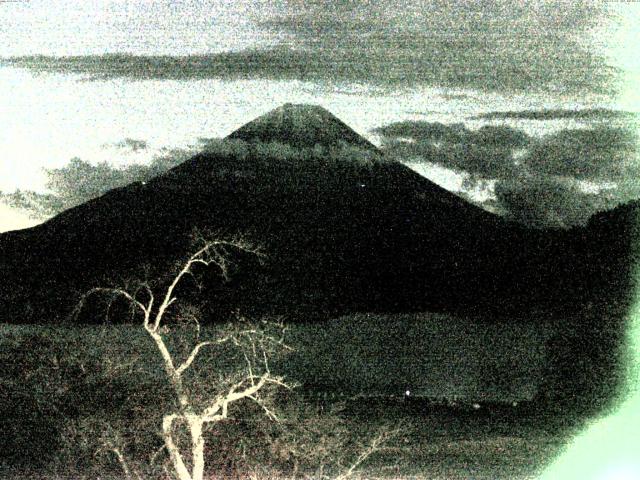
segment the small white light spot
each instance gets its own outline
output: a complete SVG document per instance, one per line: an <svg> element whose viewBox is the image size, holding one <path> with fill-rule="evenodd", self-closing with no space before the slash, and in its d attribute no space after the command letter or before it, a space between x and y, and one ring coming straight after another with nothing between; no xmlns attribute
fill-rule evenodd
<svg viewBox="0 0 640 480"><path fill-rule="evenodd" d="M410 390L406 390L405 393L406 396L410 396Z"/></svg>

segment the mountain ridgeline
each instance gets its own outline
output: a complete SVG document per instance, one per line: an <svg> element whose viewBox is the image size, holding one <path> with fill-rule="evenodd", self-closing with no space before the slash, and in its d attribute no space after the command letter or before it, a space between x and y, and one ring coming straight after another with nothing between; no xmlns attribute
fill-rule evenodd
<svg viewBox="0 0 640 480"><path fill-rule="evenodd" d="M169 274L174 265L191 251L194 230L224 237L240 234L262 246L268 257L262 265L249 257L235 257L231 281L224 283L214 271L199 272L205 276L204 289L198 296L210 321L220 319L237 307L254 314L275 313L305 319L360 311L399 312L432 310L533 320L527 311L572 312L587 305L626 307L631 287L631 273L637 236L635 203L595 216L587 227L568 230L532 231L474 206L386 156L322 107L285 105L247 124L222 141L213 141L202 153L146 183L134 183L69 210L36 227L0 235L0 273L4 281L0 299L2 321L13 323L102 322L105 316L95 312L70 319L70 314L84 291L96 286L122 285L127 279L156 278ZM187 286L183 295L196 294Z"/></svg>

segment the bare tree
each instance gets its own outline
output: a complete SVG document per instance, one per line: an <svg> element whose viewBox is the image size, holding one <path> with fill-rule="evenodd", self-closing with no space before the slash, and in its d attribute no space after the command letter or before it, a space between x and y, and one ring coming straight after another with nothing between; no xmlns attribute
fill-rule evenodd
<svg viewBox="0 0 640 480"><path fill-rule="evenodd" d="M113 298L124 298L130 305L132 309L142 315L143 328L153 341L158 352L168 381L174 394L176 402L176 410L164 414L162 422L162 437L169 456L171 471L180 480L202 480L205 472L205 427L228 418L230 405L244 399L249 399L260 405L268 417L275 419L277 415L260 394L268 386L291 388L280 376L272 374L269 367L269 358L275 351L288 349L283 340L284 328L279 324L276 330L265 328L266 323L252 324L245 320L228 327L213 340L200 341L200 327L198 315L187 310L184 316L196 328L196 341L187 351L186 355L179 355L171 349L168 340L169 329L167 320L178 301L176 291L185 278L194 275L195 266L215 267L224 278L228 279L230 254L235 251L261 256L260 250L244 239L239 237L229 240L200 240L201 246L182 264L170 283L158 298L149 283L141 283L136 289L104 288L95 288L86 293L77 308L77 313L88 297L94 294L110 294ZM238 347L242 353L245 364L242 370L234 375L222 374L218 392L204 398L197 396L188 384L186 376L204 349L226 345ZM116 455L127 476L131 478L139 475L128 466L120 449L109 445L110 450ZM188 452L184 452L177 439L181 426L186 428L190 440Z"/></svg>

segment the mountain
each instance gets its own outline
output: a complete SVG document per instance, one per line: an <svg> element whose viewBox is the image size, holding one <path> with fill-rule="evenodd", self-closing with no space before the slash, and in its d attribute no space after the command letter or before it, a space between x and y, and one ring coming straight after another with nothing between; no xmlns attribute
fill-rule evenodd
<svg viewBox="0 0 640 480"><path fill-rule="evenodd" d="M592 299L599 302L605 291L621 296L627 276L620 275L628 258L629 218L615 213L601 215L587 227L566 232L529 230L478 208L384 155L326 110L316 106L287 104L245 125L218 144L149 182L127 185L61 214L39 226L0 235L0 274L5 281L0 297L0 320L15 323L65 322L81 294L93 286L121 285L126 279L167 275L173 265L190 251L193 229L218 235L245 234L264 247L269 256L264 265L254 265L250 259L235 259L237 267L231 282L223 284L211 273L202 296L213 319L237 306L254 313L288 313L304 317L364 311L386 312L436 310L518 318L528 310L570 311ZM103 318L85 316L81 321L98 322ZM635 212L636 204L624 208Z"/></svg>
<svg viewBox="0 0 640 480"><path fill-rule="evenodd" d="M570 392L564 397L598 404L619 385L627 313L634 294L634 268L638 259L640 203L634 202L595 216L587 226L570 230L529 230L476 207L384 155L321 107L286 105L240 128L225 141L212 143L205 151L146 183L133 183L66 211L39 226L0 235L0 321L12 323L101 323L105 321L131 320L127 306L96 299L76 317L70 315L84 291L97 286L122 286L130 279L151 279L159 288L191 250L194 229L216 236L242 234L261 245L268 256L262 265L251 256L233 255L230 282L224 282L212 271L200 271L201 289L186 283L178 295L199 305L207 322L225 319L236 307L250 314L285 314L290 321L307 321L356 312L448 312L472 322L504 322L555 323L557 332L549 342L549 385L543 392Z"/></svg>
<svg viewBox="0 0 640 480"><path fill-rule="evenodd" d="M287 103L255 119L229 135L229 139L239 139L247 141L279 142L300 148L305 147L310 148L316 145L335 146L346 144L373 151L378 150L375 146L354 131L347 125L324 108L315 105L297 104Z"/></svg>

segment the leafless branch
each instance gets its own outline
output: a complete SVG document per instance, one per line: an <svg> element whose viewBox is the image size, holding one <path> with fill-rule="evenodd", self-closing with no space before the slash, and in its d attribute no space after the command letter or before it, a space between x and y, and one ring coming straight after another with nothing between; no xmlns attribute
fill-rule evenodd
<svg viewBox="0 0 640 480"><path fill-rule="evenodd" d="M251 399L263 409L268 418L275 421L279 421L279 419L275 412L269 408L265 402L264 402L258 397L254 395L249 395L247 398Z"/></svg>
<svg viewBox="0 0 640 480"><path fill-rule="evenodd" d="M158 456L166 449L166 445L163 444L160 448L156 449L154 453L149 457L149 464L152 465L154 464Z"/></svg>
<svg viewBox="0 0 640 480"><path fill-rule="evenodd" d="M258 249L245 240L240 237L236 237L237 239L227 241L223 240L205 241L203 246L188 258L167 289L162 302L155 317L153 328L157 331L165 313L171 304L177 300L174 294L175 289L182 280L185 275L192 275L191 269L194 265L201 264L207 267L214 263L219 269L224 278L227 279L228 254L225 253L224 247L231 247L238 250L257 255L262 255Z"/></svg>
<svg viewBox="0 0 640 480"><path fill-rule="evenodd" d="M134 470L132 476L132 472L124 456L119 448L113 447L112 446L111 450L116 456L127 478L130 479L134 478L137 480L142 480L141 476Z"/></svg>
<svg viewBox="0 0 640 480"><path fill-rule="evenodd" d="M152 299L149 305L145 305L128 292L125 290L117 288L110 288L98 287L90 290L83 295L77 304L72 314L73 317L77 317L90 296L101 293L112 294L112 300L109 304L109 309L112 302L119 296L125 298L133 306L137 307L144 315L146 319L150 314L150 309L152 306Z"/></svg>
<svg viewBox="0 0 640 480"><path fill-rule="evenodd" d="M398 435L400 429L388 430L384 429L372 439L370 443L358 456L345 472L335 477L335 480L345 480L351 477L357 468L371 456L381 450L384 444L388 442L391 439Z"/></svg>
<svg viewBox="0 0 640 480"><path fill-rule="evenodd" d="M198 343L193 349L187 359L176 369L176 374L180 375L186 370L190 367L195 360L201 349L207 346L220 345L227 342L231 340L231 336L229 336L213 341L206 341Z"/></svg>

